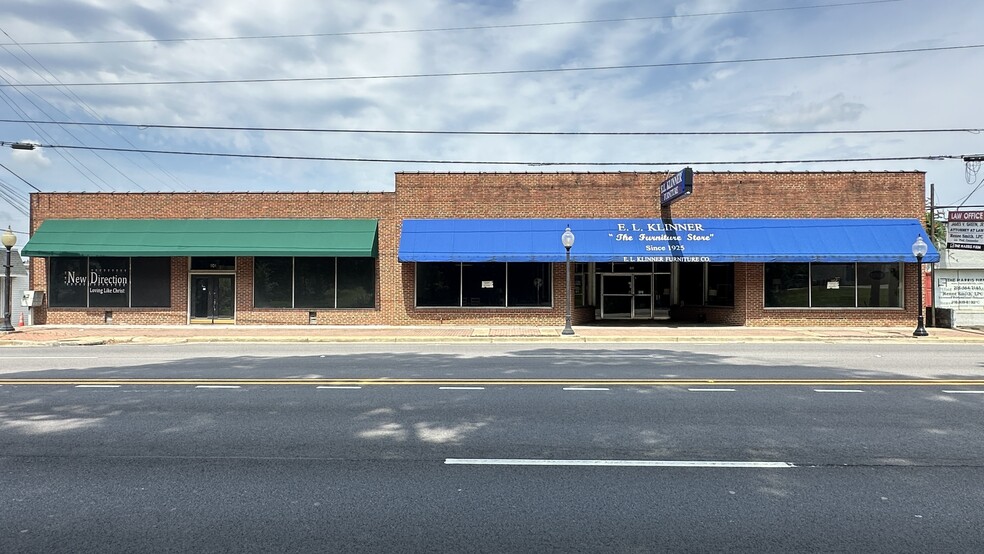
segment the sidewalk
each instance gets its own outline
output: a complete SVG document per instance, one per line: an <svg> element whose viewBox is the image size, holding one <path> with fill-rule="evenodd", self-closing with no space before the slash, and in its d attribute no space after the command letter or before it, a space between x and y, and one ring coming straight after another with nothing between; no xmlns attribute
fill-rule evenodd
<svg viewBox="0 0 984 554"><path fill-rule="evenodd" d="M409 343L600 343L609 342L632 343L731 343L796 342L831 343L840 342L867 343L947 343L984 344L984 329L944 329L930 328L928 337L913 337L911 327L866 328L822 327L770 328L705 325L606 325L575 326L575 336L561 336L561 327L505 326L242 326L214 325L150 326L107 325L103 326L41 326L19 327L13 332L0 335L0 346L94 345L128 343L159 344L225 342Z"/></svg>

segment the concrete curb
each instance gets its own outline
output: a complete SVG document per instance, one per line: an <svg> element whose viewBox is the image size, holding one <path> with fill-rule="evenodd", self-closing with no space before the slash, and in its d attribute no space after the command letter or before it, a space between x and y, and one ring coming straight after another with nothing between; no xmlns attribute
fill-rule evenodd
<svg viewBox="0 0 984 554"><path fill-rule="evenodd" d="M253 336L231 337L160 337L129 336L125 337L92 337L70 338L42 341L6 341L0 344L0 348L7 347L93 346L123 344L159 345L174 344L217 344L221 343L262 344L492 344L605 344L765 344L769 343L856 344L984 344L984 338L886 337L809 337L805 336L783 337L605 337L492 337L473 336L469 337L261 337Z"/></svg>

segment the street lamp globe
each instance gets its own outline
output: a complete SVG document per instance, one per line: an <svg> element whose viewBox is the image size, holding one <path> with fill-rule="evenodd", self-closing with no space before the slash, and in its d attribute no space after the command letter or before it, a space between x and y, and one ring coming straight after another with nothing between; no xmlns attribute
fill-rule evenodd
<svg viewBox="0 0 984 554"><path fill-rule="evenodd" d="M4 247L9 250L16 244L16 236L8 225L8 228L3 234L0 238Z"/></svg>
<svg viewBox="0 0 984 554"><path fill-rule="evenodd" d="M575 240L575 236L571 230L569 226L567 226L561 238L564 247L569 250L574 244Z"/></svg>
<svg viewBox="0 0 984 554"><path fill-rule="evenodd" d="M925 256L928 250L928 246L923 240L921 236L917 236L916 241L912 245L912 252L915 257L920 260Z"/></svg>

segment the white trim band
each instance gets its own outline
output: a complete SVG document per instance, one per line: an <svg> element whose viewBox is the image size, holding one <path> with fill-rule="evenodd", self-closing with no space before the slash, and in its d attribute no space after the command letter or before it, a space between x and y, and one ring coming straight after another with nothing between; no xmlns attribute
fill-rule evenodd
<svg viewBox="0 0 984 554"><path fill-rule="evenodd" d="M787 462L724 461L678 461L656 460L567 460L545 459L469 459L447 458L444 463L448 465L500 465L523 466L592 466L615 467L668 467L691 468L787 468L796 467L795 465Z"/></svg>

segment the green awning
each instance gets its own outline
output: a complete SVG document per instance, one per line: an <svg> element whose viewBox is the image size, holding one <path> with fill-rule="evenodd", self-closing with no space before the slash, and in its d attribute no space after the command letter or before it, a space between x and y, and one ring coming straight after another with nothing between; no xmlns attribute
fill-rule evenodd
<svg viewBox="0 0 984 554"><path fill-rule="evenodd" d="M378 251L377 234L377 220L368 219L51 219L43 222L22 250L22 255L43 257L60 256L312 256L375 257Z"/></svg>

